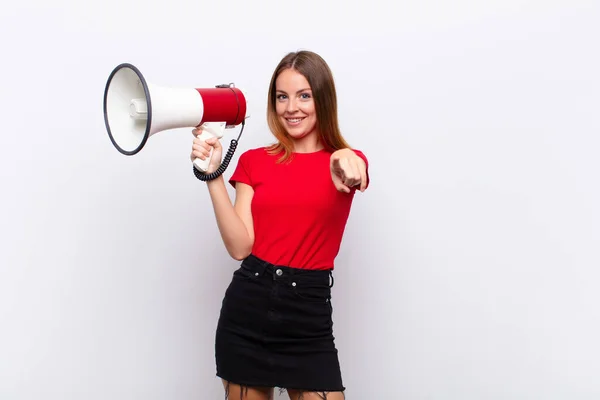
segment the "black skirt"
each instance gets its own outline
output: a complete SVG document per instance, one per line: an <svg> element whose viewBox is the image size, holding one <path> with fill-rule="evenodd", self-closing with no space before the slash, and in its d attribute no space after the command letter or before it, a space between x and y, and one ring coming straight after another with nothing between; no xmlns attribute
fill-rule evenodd
<svg viewBox="0 0 600 400"><path fill-rule="evenodd" d="M331 292L333 277L330 271L306 270L271 264L251 255L242 262L240 268L235 271L225 294L217 327L215 344L217 376L229 382L245 386L271 387L319 392L344 391L337 351L334 343L332 315Z"/></svg>

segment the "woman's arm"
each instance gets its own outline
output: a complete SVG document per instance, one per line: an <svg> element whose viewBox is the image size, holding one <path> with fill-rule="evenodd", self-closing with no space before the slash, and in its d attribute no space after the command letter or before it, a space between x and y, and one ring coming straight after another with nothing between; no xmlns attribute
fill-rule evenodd
<svg viewBox="0 0 600 400"><path fill-rule="evenodd" d="M251 254L254 241L253 221L251 211L251 203L254 193L253 188L249 185L237 182L236 187L236 197L235 204L232 204L225 186L223 175L206 183L208 188L213 206L218 227L225 246L231 257L237 260L242 260ZM196 158L205 159L209 156L210 147L213 146L213 153L209 164L208 173L215 171L219 166L221 161L222 147L217 138L210 138L205 141L198 138L202 131L201 126L192 131L195 137L192 148L192 153L190 157L192 161Z"/></svg>
<svg viewBox="0 0 600 400"><path fill-rule="evenodd" d="M217 223L222 239L227 250L231 257L237 260L242 260L250 255L254 241L254 233L252 216L251 211L251 203L254 192L251 186L241 183L236 183L236 193L235 204L232 204L226 189L224 180L222 176L207 183L215 214Z"/></svg>

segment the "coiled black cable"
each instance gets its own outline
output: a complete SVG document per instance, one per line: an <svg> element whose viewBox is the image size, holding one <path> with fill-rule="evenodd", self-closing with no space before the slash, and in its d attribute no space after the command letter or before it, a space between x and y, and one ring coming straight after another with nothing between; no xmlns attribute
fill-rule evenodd
<svg viewBox="0 0 600 400"><path fill-rule="evenodd" d="M221 164L217 169L217 170L209 174L205 174L200 171L194 166L192 166L195 177L198 179L205 182L216 179L224 173L228 166L234 154L238 144L245 125L245 120L242 120L242 127L238 136L237 139L233 139L231 140L229 148L226 153Z"/></svg>

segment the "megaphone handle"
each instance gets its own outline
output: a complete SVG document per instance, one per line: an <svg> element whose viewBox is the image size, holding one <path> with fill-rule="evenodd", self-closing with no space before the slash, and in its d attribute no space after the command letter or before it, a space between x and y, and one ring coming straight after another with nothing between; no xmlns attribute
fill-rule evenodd
<svg viewBox="0 0 600 400"><path fill-rule="evenodd" d="M195 176L198 179L205 182L210 181L217 178L222 175L227 168L235 152L240 138L244 129L245 125L245 119L242 122L242 127L237 139L232 139L229 148L226 153L221 164L217 169L217 170L209 174L205 174L200 172L194 165L192 169Z"/></svg>
<svg viewBox="0 0 600 400"><path fill-rule="evenodd" d="M199 158L195 158L193 162L194 166L200 171L205 173L208 169L212 156L212 147L210 150L209 156L203 160ZM198 137L200 140L205 141L210 138L216 136L210 132L206 130L204 130Z"/></svg>
<svg viewBox="0 0 600 400"><path fill-rule="evenodd" d="M211 147L209 155L204 161L199 158L194 159L193 163L196 168L201 172L206 173L209 167L213 152ZM207 126L205 126L202 132L198 137L200 140L205 141L210 138L214 137L221 138L222 136L221 132L215 132Z"/></svg>

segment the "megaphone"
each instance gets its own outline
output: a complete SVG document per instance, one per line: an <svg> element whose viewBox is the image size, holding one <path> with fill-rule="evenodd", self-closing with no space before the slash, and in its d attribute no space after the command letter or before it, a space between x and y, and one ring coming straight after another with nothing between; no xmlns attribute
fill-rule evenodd
<svg viewBox="0 0 600 400"><path fill-rule="evenodd" d="M145 145L148 139L156 133L170 129L202 126L203 130L199 138L205 140L211 137L223 138L225 129L235 127L242 124L242 131L247 117L247 100L243 92L232 84L218 85L212 88L177 88L160 86L147 82L138 68L128 63L123 63L114 68L110 74L104 92L104 119L110 140L119 152L128 156L137 154ZM240 136L241 130L238 139L231 142L230 148L218 170L211 174L206 174L212 155L204 160L197 159L193 161L195 175L202 180L211 180L222 174L230 161Z"/></svg>

